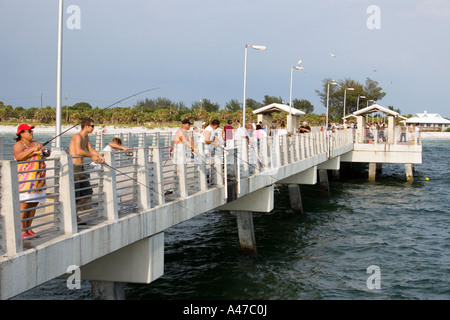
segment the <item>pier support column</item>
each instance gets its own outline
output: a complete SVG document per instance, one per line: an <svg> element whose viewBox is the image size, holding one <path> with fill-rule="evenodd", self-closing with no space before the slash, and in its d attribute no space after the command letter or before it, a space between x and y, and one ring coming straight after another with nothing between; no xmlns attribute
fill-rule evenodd
<svg viewBox="0 0 450 320"><path fill-rule="evenodd" d="M334 181L338 181L340 177L340 171L338 170L331 170L331 179Z"/></svg>
<svg viewBox="0 0 450 320"><path fill-rule="evenodd" d="M382 163L377 163L376 166L376 173L378 174L382 174Z"/></svg>
<svg viewBox="0 0 450 320"><path fill-rule="evenodd" d="M125 300L124 284L119 282L103 281L90 281L91 283L92 292L93 296L93 300Z"/></svg>
<svg viewBox="0 0 450 320"><path fill-rule="evenodd" d="M369 181L374 182L376 178L376 172L377 164L375 163L369 163Z"/></svg>
<svg viewBox="0 0 450 320"><path fill-rule="evenodd" d="M413 164L405 164L406 181L407 180L409 182L413 182L414 178L413 180Z"/></svg>
<svg viewBox="0 0 450 320"><path fill-rule="evenodd" d="M236 211L237 224L238 228L238 233L240 245L241 253L245 255L252 256L256 256L257 254L256 243L254 229L253 220L253 216L252 212L246 211Z"/></svg>
<svg viewBox="0 0 450 320"><path fill-rule="evenodd" d="M327 170L318 170L319 172L319 178L321 191L321 195L325 197L329 197L330 196L330 192L328 179L328 175Z"/></svg>
<svg viewBox="0 0 450 320"><path fill-rule="evenodd" d="M294 213L302 214L303 212L302 200L301 197L300 186L296 184L290 184L288 185L290 200L291 208L293 209Z"/></svg>

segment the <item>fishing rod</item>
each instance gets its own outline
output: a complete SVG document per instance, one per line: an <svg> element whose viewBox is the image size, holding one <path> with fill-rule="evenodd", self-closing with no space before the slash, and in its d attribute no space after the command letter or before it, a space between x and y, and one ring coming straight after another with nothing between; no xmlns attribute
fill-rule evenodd
<svg viewBox="0 0 450 320"><path fill-rule="evenodd" d="M153 88L142 91L134 94L122 99L117 101L103 109L104 110L114 106L115 105L119 103L132 97L136 96L145 92L147 92L155 90L160 89L160 87L155 87L157 88ZM80 122L67 129L61 133L52 138L41 145L44 146L46 145L55 139L62 135L68 131L81 124L81 122Z"/></svg>

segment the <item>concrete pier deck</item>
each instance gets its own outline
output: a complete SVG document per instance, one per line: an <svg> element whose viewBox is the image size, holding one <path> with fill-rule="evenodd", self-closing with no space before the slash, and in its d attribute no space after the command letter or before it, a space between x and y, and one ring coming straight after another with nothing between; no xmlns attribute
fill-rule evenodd
<svg viewBox="0 0 450 320"><path fill-rule="evenodd" d="M197 144L198 153L192 157L190 153L178 148L171 150L171 138L156 134L150 143L140 139L139 146L130 152L105 152L106 163L97 167L84 166L88 174L93 194L88 203L77 207L74 186L74 167L71 156L62 151L54 151L51 158L47 159L47 195L44 203L40 203L32 227L37 235L22 240L17 172L17 161L1 160L0 227L0 299L8 299L54 278L71 275L100 283L116 283L121 282L150 283L164 274L164 230L210 210L226 210L242 212L270 212L273 208L274 184L289 184L293 196L301 194L295 190L295 185L316 184L320 170L339 170L341 162L360 162L385 161L390 153L395 153L399 163L421 163L421 144L402 146L361 145L355 142L355 136L351 129L334 132L322 132L251 139L249 145L245 140L217 149L214 155L208 155L201 144ZM243 219L236 221L243 231L241 243L253 248L251 216L247 214L238 214ZM81 218L86 224L77 224L77 217Z"/></svg>

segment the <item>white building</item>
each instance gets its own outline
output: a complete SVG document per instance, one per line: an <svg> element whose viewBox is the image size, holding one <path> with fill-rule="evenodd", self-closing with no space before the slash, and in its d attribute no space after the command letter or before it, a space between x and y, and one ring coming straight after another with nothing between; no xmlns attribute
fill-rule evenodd
<svg viewBox="0 0 450 320"><path fill-rule="evenodd" d="M424 113L417 113L412 117L406 120L406 124L419 124L422 131L444 131L450 127L450 121L442 117L436 113L428 113L425 110Z"/></svg>

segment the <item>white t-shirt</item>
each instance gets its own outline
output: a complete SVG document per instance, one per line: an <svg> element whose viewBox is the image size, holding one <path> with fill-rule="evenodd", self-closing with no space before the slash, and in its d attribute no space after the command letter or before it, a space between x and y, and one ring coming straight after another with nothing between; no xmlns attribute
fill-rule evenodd
<svg viewBox="0 0 450 320"><path fill-rule="evenodd" d="M112 146L107 145L103 150L104 151L112 151L114 150L110 147Z"/></svg>
<svg viewBox="0 0 450 320"><path fill-rule="evenodd" d="M278 129L277 134L280 135L287 135L288 133L286 129Z"/></svg>
<svg viewBox="0 0 450 320"><path fill-rule="evenodd" d="M248 132L245 128L246 127L239 127L235 132L234 140L239 140L243 138L241 137L249 137L249 133Z"/></svg>
<svg viewBox="0 0 450 320"><path fill-rule="evenodd" d="M211 126L207 126L204 130L200 139L200 142L205 142L205 134L206 132L210 132L210 136L209 140L212 141L216 140L215 139L216 130L214 130ZM209 155L210 154L211 154L215 147L215 145L211 143L212 144L206 144L205 147L205 154Z"/></svg>
<svg viewBox="0 0 450 320"><path fill-rule="evenodd" d="M204 130L201 136L200 141L201 142L205 142L205 134L206 132L210 132L210 141L214 141L215 139L216 130L214 130L211 126L207 126Z"/></svg>

